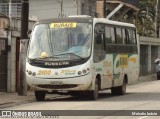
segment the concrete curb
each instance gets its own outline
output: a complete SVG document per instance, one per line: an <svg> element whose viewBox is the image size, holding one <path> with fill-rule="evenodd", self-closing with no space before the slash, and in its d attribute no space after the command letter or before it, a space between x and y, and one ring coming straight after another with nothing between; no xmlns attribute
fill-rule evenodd
<svg viewBox="0 0 160 119"><path fill-rule="evenodd" d="M32 91L28 91L27 94L27 96L19 96L18 93L9 93L1 92L0 95L0 100L1 98L0 103L0 109L10 107L17 105L18 105L30 102L35 101L34 94Z"/></svg>
<svg viewBox="0 0 160 119"><path fill-rule="evenodd" d="M156 75L157 74L153 74L145 76L140 76L138 82L139 82L152 81L157 80Z"/></svg>

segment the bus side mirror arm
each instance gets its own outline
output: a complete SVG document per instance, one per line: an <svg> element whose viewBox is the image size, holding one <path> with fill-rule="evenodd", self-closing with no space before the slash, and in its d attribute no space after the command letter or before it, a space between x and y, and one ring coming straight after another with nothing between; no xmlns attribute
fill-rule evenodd
<svg viewBox="0 0 160 119"><path fill-rule="evenodd" d="M27 33L28 39L30 39L32 31L30 30L29 29Z"/></svg>

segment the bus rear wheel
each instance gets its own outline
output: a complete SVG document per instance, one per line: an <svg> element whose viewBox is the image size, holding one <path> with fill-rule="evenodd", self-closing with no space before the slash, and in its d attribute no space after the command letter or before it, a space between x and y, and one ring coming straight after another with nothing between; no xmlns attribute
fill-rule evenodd
<svg viewBox="0 0 160 119"><path fill-rule="evenodd" d="M122 86L115 87L111 88L111 93L114 95L124 95L126 92L126 83L127 85L126 80L123 80L123 82Z"/></svg>
<svg viewBox="0 0 160 119"><path fill-rule="evenodd" d="M94 90L90 91L89 94L89 98L92 100L97 100L99 97L99 88L98 79L96 79L95 84Z"/></svg>
<svg viewBox="0 0 160 119"><path fill-rule="evenodd" d="M45 96L47 94L43 91L35 91L35 97L37 101L44 101L45 100Z"/></svg>

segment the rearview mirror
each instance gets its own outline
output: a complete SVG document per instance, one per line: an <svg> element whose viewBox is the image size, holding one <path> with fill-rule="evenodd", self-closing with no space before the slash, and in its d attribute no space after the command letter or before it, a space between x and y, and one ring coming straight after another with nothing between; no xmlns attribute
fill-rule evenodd
<svg viewBox="0 0 160 119"><path fill-rule="evenodd" d="M103 34L98 34L95 38L97 44L101 44L102 42L102 38L103 40L102 35Z"/></svg>

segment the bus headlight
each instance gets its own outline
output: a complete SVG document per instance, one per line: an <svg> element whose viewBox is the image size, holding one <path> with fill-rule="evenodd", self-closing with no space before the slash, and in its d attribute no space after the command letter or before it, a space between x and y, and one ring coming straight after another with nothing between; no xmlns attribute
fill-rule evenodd
<svg viewBox="0 0 160 119"><path fill-rule="evenodd" d="M34 76L36 76L36 73L34 72L31 74Z"/></svg>
<svg viewBox="0 0 160 119"><path fill-rule="evenodd" d="M36 73L31 71L29 71L27 70L28 75L36 76Z"/></svg>
<svg viewBox="0 0 160 119"><path fill-rule="evenodd" d="M29 73L27 74L32 75L32 72L30 71L27 72Z"/></svg>
<svg viewBox="0 0 160 119"><path fill-rule="evenodd" d="M87 74L89 72L89 68L86 69L88 70L84 69L82 71L78 71L78 75Z"/></svg>
<svg viewBox="0 0 160 119"><path fill-rule="evenodd" d="M78 71L78 75L81 75L83 73L80 71Z"/></svg>
<svg viewBox="0 0 160 119"><path fill-rule="evenodd" d="M86 75L87 71L85 69L82 71L84 75L85 73Z"/></svg>

